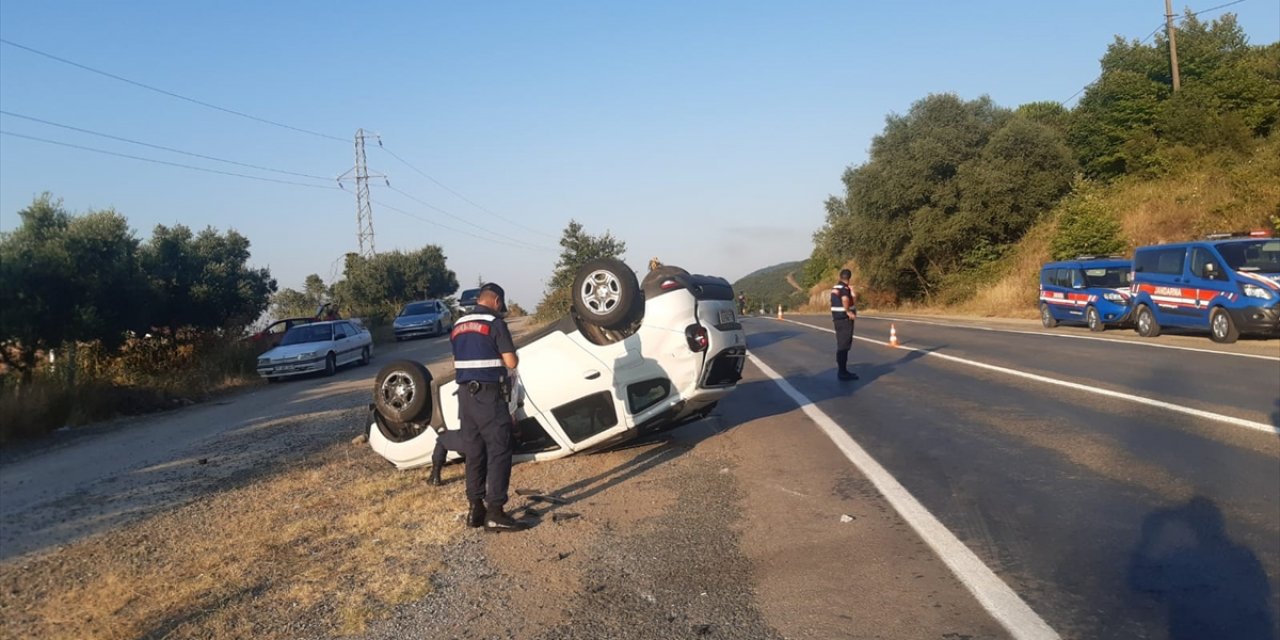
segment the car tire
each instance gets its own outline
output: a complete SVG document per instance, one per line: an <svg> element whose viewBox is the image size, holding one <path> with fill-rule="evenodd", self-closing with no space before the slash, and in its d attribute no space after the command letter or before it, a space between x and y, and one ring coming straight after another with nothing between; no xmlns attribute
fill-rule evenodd
<svg viewBox="0 0 1280 640"><path fill-rule="evenodd" d="M1211 339L1215 342L1226 344L1235 343L1238 339L1240 334L1229 313L1222 307L1214 307L1210 315L1210 333Z"/></svg>
<svg viewBox="0 0 1280 640"><path fill-rule="evenodd" d="M396 360L383 367L376 376L373 394L375 409L387 420L398 423L428 423L432 416L431 387L432 376L425 366L418 362L407 360Z"/></svg>
<svg viewBox="0 0 1280 640"><path fill-rule="evenodd" d="M644 301L635 273L620 260L609 258L602 258L588 262L578 269L572 289L573 308L584 322L607 329L618 329L628 326L643 316Z"/></svg>
<svg viewBox="0 0 1280 640"><path fill-rule="evenodd" d="M1104 332L1106 329L1106 325L1102 320L1096 307L1090 306L1086 308L1086 321L1091 332Z"/></svg>
<svg viewBox="0 0 1280 640"><path fill-rule="evenodd" d="M444 331L443 323L441 321L437 321L435 328L435 336L443 335Z"/></svg>
<svg viewBox="0 0 1280 640"><path fill-rule="evenodd" d="M361 353L361 357L359 362L361 366L367 365L371 362L372 356L370 347L364 347Z"/></svg>
<svg viewBox="0 0 1280 640"><path fill-rule="evenodd" d="M326 376L332 376L336 374L337 366L336 355L331 352L326 356L324 374Z"/></svg>
<svg viewBox="0 0 1280 640"><path fill-rule="evenodd" d="M266 382L269 384L274 384L279 382L281 378L277 377L265 377Z"/></svg>
<svg viewBox="0 0 1280 640"><path fill-rule="evenodd" d="M1053 328L1057 326L1058 322L1053 316L1047 304L1045 303L1041 303L1040 308L1040 313L1042 324L1045 328Z"/></svg>
<svg viewBox="0 0 1280 640"><path fill-rule="evenodd" d="M1138 334L1143 337L1150 338L1158 337L1161 331L1161 327L1154 314L1147 305L1144 304L1137 307L1135 319L1135 328Z"/></svg>

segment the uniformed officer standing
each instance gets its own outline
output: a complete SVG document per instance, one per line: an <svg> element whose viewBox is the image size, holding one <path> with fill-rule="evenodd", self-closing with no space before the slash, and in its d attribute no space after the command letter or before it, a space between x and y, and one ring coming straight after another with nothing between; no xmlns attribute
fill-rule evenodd
<svg viewBox="0 0 1280 640"><path fill-rule="evenodd" d="M519 363L511 335L502 315L506 311L504 290L493 282L482 285L473 312L456 320L451 336L459 400L462 452L465 457L466 491L470 506L467 522L468 527L483 527L489 531L512 531L526 528L527 524L512 518L504 511L511 472L513 448L512 421L507 404L510 377Z"/></svg>
<svg viewBox="0 0 1280 640"><path fill-rule="evenodd" d="M837 377L841 380L857 380L858 376L848 370L848 356L852 342L856 317L855 304L856 295L849 284L852 272L848 269L842 269L839 274L839 282L833 286L831 293L831 309L837 342L836 358L838 367Z"/></svg>

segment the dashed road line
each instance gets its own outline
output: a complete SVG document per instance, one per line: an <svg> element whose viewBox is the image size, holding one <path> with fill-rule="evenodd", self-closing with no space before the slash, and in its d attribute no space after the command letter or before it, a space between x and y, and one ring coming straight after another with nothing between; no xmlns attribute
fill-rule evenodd
<svg viewBox="0 0 1280 640"><path fill-rule="evenodd" d="M758 357L749 353L747 358L799 405L800 409L817 425L863 475L868 478L895 510L929 546L992 617L1017 640L1056 640L1061 637L1003 581L931 513L899 482L830 417Z"/></svg>
<svg viewBox="0 0 1280 640"><path fill-rule="evenodd" d="M1015 334L1045 336L1049 337L1096 341L1129 345L1142 347L1167 349L1236 357L1257 359L1280 362L1280 357L1257 354L1249 354L1157 343L1114 339L1095 336L1078 335L1039 331L998 328L959 323L951 323L911 318L869 314L862 316L866 319L913 323L952 328Z"/></svg>
<svg viewBox="0 0 1280 640"><path fill-rule="evenodd" d="M1135 403L1276 435L1280 435L1280 427L1264 423L1188 407L1150 398L1050 377L955 356L925 349L903 346L894 347L886 342L859 336L853 336L857 340L888 347L917 352L929 357L933 357L1026 379ZM816 330L834 333L834 330L794 320L783 318L783 321Z"/></svg>

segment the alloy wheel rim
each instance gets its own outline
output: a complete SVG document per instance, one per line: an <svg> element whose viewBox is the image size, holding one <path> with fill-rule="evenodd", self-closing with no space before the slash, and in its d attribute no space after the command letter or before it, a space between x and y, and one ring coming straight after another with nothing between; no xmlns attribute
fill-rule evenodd
<svg viewBox="0 0 1280 640"><path fill-rule="evenodd" d="M1226 329L1225 315L1222 313L1218 313L1214 315L1213 324L1214 334L1221 338L1225 336L1227 332Z"/></svg>
<svg viewBox="0 0 1280 640"><path fill-rule="evenodd" d="M579 293L582 302L586 308L596 315L605 315L617 307L621 298L621 284L618 278L612 272L605 270L596 270L589 274L584 281Z"/></svg>
<svg viewBox="0 0 1280 640"><path fill-rule="evenodd" d="M416 394L416 386L411 377L402 372L394 372L385 378L379 391L385 405L397 410L402 410L410 404Z"/></svg>

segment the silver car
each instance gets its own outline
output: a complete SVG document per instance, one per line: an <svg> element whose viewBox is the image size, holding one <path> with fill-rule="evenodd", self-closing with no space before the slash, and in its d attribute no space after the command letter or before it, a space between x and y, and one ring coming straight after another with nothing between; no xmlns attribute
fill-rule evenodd
<svg viewBox="0 0 1280 640"><path fill-rule="evenodd" d="M394 321L394 333L396 341L417 337L440 335L452 330L453 322L452 312L446 304L438 300L429 300L409 303L401 311Z"/></svg>
<svg viewBox="0 0 1280 640"><path fill-rule="evenodd" d="M333 375L339 367L350 363L367 364L372 358L373 345L371 335L360 323L349 320L334 320L298 325L291 328L284 334L279 345L260 356L257 362L257 373L270 382L274 382L280 378L322 371L327 375Z"/></svg>

